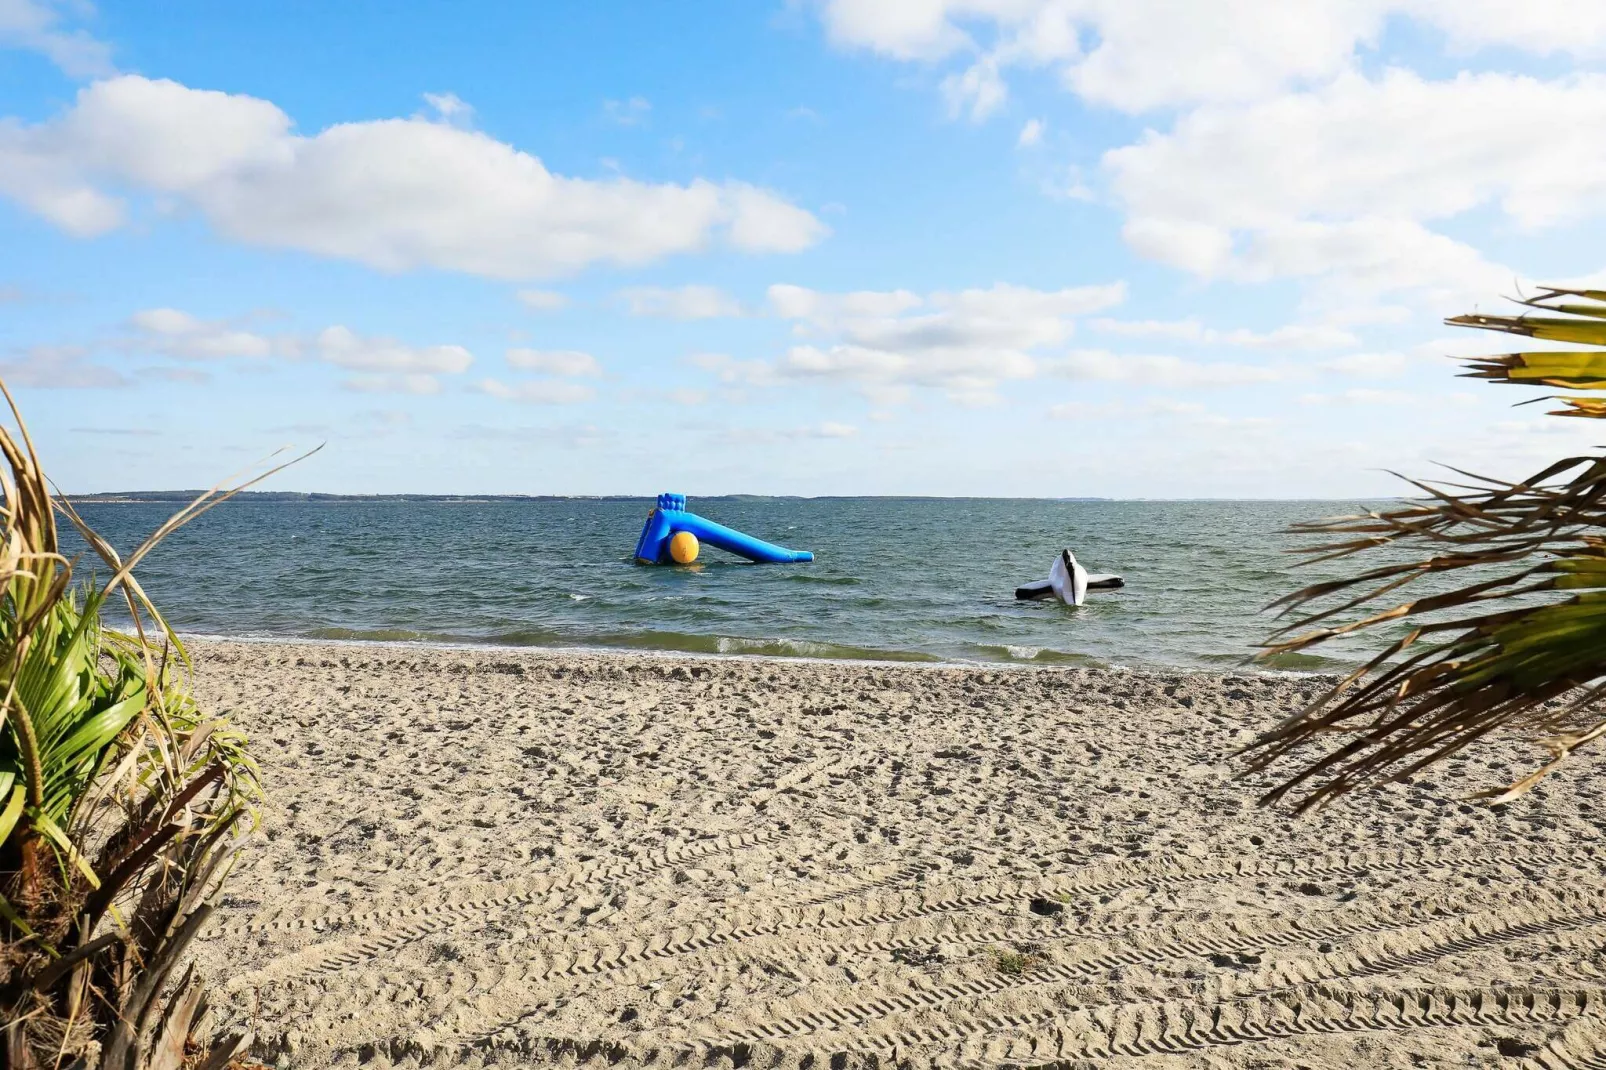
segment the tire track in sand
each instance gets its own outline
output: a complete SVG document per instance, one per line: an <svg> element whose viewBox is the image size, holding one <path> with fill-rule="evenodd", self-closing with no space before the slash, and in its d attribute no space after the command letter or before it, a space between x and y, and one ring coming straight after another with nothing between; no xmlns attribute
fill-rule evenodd
<svg viewBox="0 0 1606 1070"><path fill-rule="evenodd" d="M1457 919L1391 925L1378 921L1360 921L1256 934L1237 932L1192 934L1158 943L1134 939L1128 947L1079 949L1075 961L1045 963L1019 973L967 978L917 991L885 994L847 1004L833 1004L806 993L789 1006L770 1004L760 1013L765 1023L708 1036L709 1040L777 1041L817 1031L860 1031L884 1019L943 1008L950 1018L956 1015L947 1005L966 1000L981 1000L1008 991L1031 987L1083 985L1099 973L1122 966L1154 965L1168 959L1248 952L1357 935L1374 937L1351 950L1313 956L1259 971L1236 985L1257 993L1299 984L1379 975L1429 963L1441 958L1554 931L1606 923L1606 896L1595 896L1582 903L1579 896L1549 897L1552 902L1517 906ZM950 1038L1020 1025L1018 1019L969 1014L971 1025L951 1031ZM875 1047L904 1048L914 1043L908 1034L890 1033L874 1041ZM1415 934L1396 932L1411 927L1426 930Z"/></svg>
<svg viewBox="0 0 1606 1070"><path fill-rule="evenodd" d="M477 1004L499 1006L501 1020L518 1017L533 1003L534 988L581 979L616 978L617 983L643 983L675 972L659 968L646 974L628 967L657 966L691 957L709 957L708 969L733 965L744 957L744 946L773 955L775 938L788 937L793 951L823 935L900 924L946 914L1029 901L1039 889L1017 881L954 895L899 897L890 905L849 899L815 908L786 910L791 916L763 925L742 919L666 932L660 922L612 933L544 934L522 969L496 970L497 980L472 985ZM1363 914L1316 925L1285 924L1279 927L1228 926L1209 933L1178 934L1146 949L1104 946L1064 979L1084 981L1098 971L1159 962L1169 958L1285 946L1316 940L1341 940L1421 923L1420 917L1374 907ZM326 945L308 949L231 980L230 991L269 981L292 981L317 974L334 975L464 920L483 907L478 902L364 944L335 952ZM1488 860L1502 864L1549 862L1568 852L1531 851L1491 859L1475 853L1418 851L1380 855L1373 853L1301 860L1251 861L1229 867L1238 876L1286 875L1297 876L1419 867L1452 870ZM828 940L829 948L853 954L887 954L897 949L931 946L932 939L888 936L858 941ZM1055 933L1030 932L1035 939L1099 939L1131 931L1125 926L1082 925ZM1023 935L1021 930L993 926L973 934L946 934L949 943L1007 943ZM1113 875L1094 873L1076 884L1104 888L1116 886ZM1155 875L1121 865L1120 881L1142 883ZM510 988L523 994L512 1005L497 996ZM1185 879L1206 879L1200 872L1183 872ZM978 994L960 991L948 999Z"/></svg>
<svg viewBox="0 0 1606 1070"><path fill-rule="evenodd" d="M976 1070L1010 1064L1031 1066L1034 1070L1076 1070L1089 1060L1174 1054L1311 1035L1432 1028L1553 1027L1567 1022L1584 1044L1606 1035L1606 988L1566 986L1410 986L1340 991L1316 984L1302 990L1212 1004L1179 1001L1138 1007L1098 1007L1077 1012L1054 1031L962 1043L956 1056L943 1059L941 1065ZM678 1041L652 1036L622 1040L567 1037L508 1025L495 1033L473 1039L420 1042L418 1036L387 1038L339 1049L365 1059L381 1051L392 1058L458 1056L541 1058L569 1066L678 1067L715 1064L727 1058L735 1066L757 1065L772 1070L807 1070L849 1059L862 1063L867 1057L864 1047L811 1047L763 1042ZM1554 1043L1526 1065L1547 1070L1588 1070L1605 1065L1591 1054L1556 1053ZM894 1066L920 1059L932 1047L954 1047L946 1031L939 1024L917 1034L921 1047L886 1052Z"/></svg>
<svg viewBox="0 0 1606 1070"><path fill-rule="evenodd" d="M712 839L634 859L500 885L497 894L460 899L450 898L430 905L285 918L280 915L264 920L252 919L218 928L219 935L305 930L321 933L342 929L389 928L386 934L353 945L348 941L328 942L269 960L262 968L232 977L227 986L232 992L269 979L284 980L316 973L346 970L463 923L481 921L487 912L536 906L542 899L579 886L639 878L710 857L773 842L781 835L771 828L754 832ZM771 798L838 767L846 757L840 752L832 752L776 778L769 787L743 796L744 806L755 808L765 805ZM554 913L574 903L566 898L551 905Z"/></svg>
<svg viewBox="0 0 1606 1070"><path fill-rule="evenodd" d="M1354 954L1332 954L1323 970L1282 965L1252 988L1264 989L1332 977L1385 972L1544 931L1552 913L1565 917L1559 924L1577 924L1578 902L1556 903L1551 896L1539 894L1540 906L1524 900L1469 922L1464 918L1422 917L1426 910L1410 903L1359 910L1323 924L1289 924L1265 926L1219 925L1203 930L1162 929L1160 942L1114 926L1128 936L1127 946L1080 948L1081 961L1056 964L1013 977L999 973L924 990L887 991L848 1005L805 996L788 1005L767 1004L757 1017L770 1024L744 1029L712 1021L687 1036L702 1043L776 1043L808 1033L865 1027L888 1017L941 1007L958 1000L983 998L1032 985L1085 986L1112 966L1152 964L1177 959L1363 937L1383 937L1412 928L1427 930L1418 936L1367 943ZM459 1016L452 1031L474 1043L523 1020L533 1007L563 994L540 986L555 979L596 977L609 967L605 958L575 961L557 971L521 972L497 990L485 990L475 1001L483 1013L503 1012L499 1022L474 1030ZM1055 943L1086 938L1087 933L987 929L976 933L946 934L943 941L976 944L1005 943L1012 937L1028 935ZM833 945L833 950L883 952L903 947L931 947L932 939L899 939L894 934L881 940ZM763 950L763 958L786 961L779 950L768 944L739 954L715 954L707 971L729 968ZM631 988L668 976L633 969L608 979L614 984Z"/></svg>

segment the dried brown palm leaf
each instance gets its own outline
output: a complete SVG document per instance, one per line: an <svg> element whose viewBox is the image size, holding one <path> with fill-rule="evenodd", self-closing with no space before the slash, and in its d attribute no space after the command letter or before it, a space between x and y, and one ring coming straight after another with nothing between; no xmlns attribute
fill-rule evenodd
<svg viewBox="0 0 1606 1070"><path fill-rule="evenodd" d="M67 1065L137 1070L221 1067L243 1050L244 1037L213 1038L200 978L178 973L235 853L237 828L255 821L256 771L236 730L203 716L190 696L183 646L134 578L132 569L164 535L257 480L207 492L123 558L64 501L54 497L14 403L0 383L19 430L0 428L0 671L0 1070ZM103 584L71 588L72 568L57 545L54 509L61 509L112 573ZM100 607L121 594L136 626L132 635L101 627Z"/></svg>

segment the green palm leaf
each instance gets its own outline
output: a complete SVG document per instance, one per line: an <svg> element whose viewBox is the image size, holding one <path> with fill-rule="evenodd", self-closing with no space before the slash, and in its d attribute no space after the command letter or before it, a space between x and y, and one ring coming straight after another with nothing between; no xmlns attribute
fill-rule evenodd
<svg viewBox="0 0 1606 1070"><path fill-rule="evenodd" d="M1295 620L1268 639L1264 656L1304 649L1342 637L1392 628L1392 637L1370 659L1310 705L1252 743L1250 768L1262 771L1314 749L1323 750L1264 796L1269 803L1298 792L1300 809L1320 805L1356 788L1411 774L1497 731L1518 730L1544 743L1550 761L1491 798L1505 799L1530 787L1576 749L1606 735L1606 714L1595 706L1606 694L1606 457L1564 458L1519 484L1470 476L1471 484L1413 483L1425 496L1398 508L1295 525L1294 532L1321 537L1304 551L1315 561L1390 550L1397 561L1295 592L1273 605ZM1448 323L1555 341L1606 347L1606 291L1548 288L1522 304L1546 314L1454 316ZM1471 359L1467 375L1513 385L1606 390L1605 349L1525 352ZM1559 416L1606 418L1606 399L1565 398ZM1438 588L1417 598L1396 599L1425 582ZM1399 550L1418 552L1400 561Z"/></svg>
<svg viewBox="0 0 1606 1070"><path fill-rule="evenodd" d="M208 492L174 515L125 558L83 521L68 502L54 498L12 397L0 382L17 431L0 424L0 740L0 1020L5 1023L0 1065L117 1066L138 1070L185 1065L223 1066L241 1051L243 1037L210 1043L198 979L188 973L173 995L167 982L207 917L236 847L233 835L242 820L256 820L257 773L238 731L203 716L188 691L188 661L178 640L130 571L167 533L254 482ZM59 508L111 572L104 584L72 590L72 564L58 552L55 513ZM121 596L134 624L130 635L102 628L102 605L113 596Z"/></svg>

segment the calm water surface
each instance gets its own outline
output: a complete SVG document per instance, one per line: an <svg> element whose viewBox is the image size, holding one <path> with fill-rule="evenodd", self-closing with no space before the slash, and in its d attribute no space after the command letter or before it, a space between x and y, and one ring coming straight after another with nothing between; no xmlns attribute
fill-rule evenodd
<svg viewBox="0 0 1606 1070"><path fill-rule="evenodd" d="M447 502L239 502L226 504L170 538L140 569L141 580L180 631L227 636L446 641L519 645L610 647L727 653L1225 668L1242 662L1272 625L1261 609L1278 596L1331 572L1295 568L1282 529L1296 520L1356 511L1361 505L1343 502L1101 502L1002 500L709 498L690 501L692 511L762 538L817 553L813 564L756 567L706 547L701 562L689 568L635 566L629 558L650 500L595 500ZM1084 607L1014 601L1015 585L1043 577L1061 546L1070 546L1090 571L1123 573L1125 590L1093 593ZM173 510L172 505L90 503L84 516L119 548L131 548ZM1283 668L1331 668L1347 653L1335 647L1326 657L1297 656Z"/></svg>

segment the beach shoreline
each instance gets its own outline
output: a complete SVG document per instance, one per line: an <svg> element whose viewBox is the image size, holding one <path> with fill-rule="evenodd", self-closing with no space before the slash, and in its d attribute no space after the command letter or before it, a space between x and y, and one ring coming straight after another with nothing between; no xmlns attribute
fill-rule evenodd
<svg viewBox="0 0 1606 1070"><path fill-rule="evenodd" d="M257 1054L273 1065L674 1065L726 1058L778 1066L871 1065L1462 1066L1531 1045L1594 1043L1606 1009L1591 969L1606 978L1601 766L1586 754L1530 795L1501 807L1470 806L1465 797L1521 775L1539 755L1510 741L1301 820L1254 804L1270 780L1238 780L1237 749L1319 692L1320 677L1288 674L893 663L535 648L190 640L201 702L250 734L269 794L262 823L196 953L217 984L220 1014L257 1034ZM1460 1011L1412 1015L1447 1000Z"/></svg>
<svg viewBox="0 0 1606 1070"><path fill-rule="evenodd" d="M311 636L239 635L179 632L179 638L185 645L218 646L236 645L329 648L416 650L439 652L466 651L503 651L557 658L619 657L624 658L796 663L889 668L966 669L982 671L1062 671L1082 669L1098 672L1133 673L1155 676L1191 675L1218 676L1263 676L1294 679L1337 680L1341 674L1334 671L1263 667L1250 662L1237 669L1183 665L1107 662L1089 658L1084 662L1021 659L996 661L949 659L907 651L905 656L881 658L747 652L712 652L628 646L517 644L473 640L329 638Z"/></svg>

